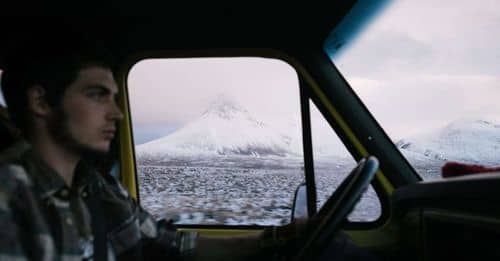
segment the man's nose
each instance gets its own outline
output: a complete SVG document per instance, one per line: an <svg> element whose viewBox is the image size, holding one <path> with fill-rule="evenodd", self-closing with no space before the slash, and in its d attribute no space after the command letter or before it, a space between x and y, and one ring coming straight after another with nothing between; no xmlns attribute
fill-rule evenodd
<svg viewBox="0 0 500 261"><path fill-rule="evenodd" d="M111 106L110 113L109 111L108 118L111 120L117 121L121 121L122 120L124 116L119 107L114 101Z"/></svg>

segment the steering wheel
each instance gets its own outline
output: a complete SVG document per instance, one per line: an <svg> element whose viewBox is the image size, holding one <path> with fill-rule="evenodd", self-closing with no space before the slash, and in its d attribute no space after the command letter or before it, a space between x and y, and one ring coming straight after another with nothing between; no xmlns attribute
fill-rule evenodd
<svg viewBox="0 0 500 261"><path fill-rule="evenodd" d="M306 234L303 247L299 249L293 260L310 260L320 256L328 245L333 240L341 225L361 197L363 193L368 187L378 168L379 164L377 158L370 156L359 161L357 165L326 202L323 207L312 219L318 221L317 226Z"/></svg>

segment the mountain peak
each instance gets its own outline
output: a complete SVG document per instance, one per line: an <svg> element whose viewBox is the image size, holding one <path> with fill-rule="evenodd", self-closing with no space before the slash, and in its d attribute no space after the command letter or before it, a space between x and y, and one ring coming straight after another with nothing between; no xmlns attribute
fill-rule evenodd
<svg viewBox="0 0 500 261"><path fill-rule="evenodd" d="M248 113L248 111L233 100L229 99L226 97L221 97L210 104L203 114L204 115L215 115L220 117L224 119L232 119L238 114L243 112L244 113Z"/></svg>
<svg viewBox="0 0 500 261"><path fill-rule="evenodd" d="M143 159L159 159L167 157L184 156L197 156L201 155L222 156L234 155L241 156L270 156L281 157L301 155L302 149L294 140L301 136L295 136L296 132L292 132L290 128L282 128L267 124L258 120L246 109L231 99L222 97L211 103L202 115L171 134L136 147L139 157Z"/></svg>

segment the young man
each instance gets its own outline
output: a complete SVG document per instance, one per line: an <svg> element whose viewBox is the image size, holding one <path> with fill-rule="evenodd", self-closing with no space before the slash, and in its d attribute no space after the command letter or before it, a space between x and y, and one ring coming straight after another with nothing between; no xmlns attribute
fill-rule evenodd
<svg viewBox="0 0 500 261"><path fill-rule="evenodd" d="M198 237L195 233L177 232L173 226L165 222L156 223L148 213L142 210L114 178L109 175L97 172L95 164L109 152L110 145L116 134L117 124L124 116L116 104L118 88L113 75L112 65L107 56L81 39L75 39L52 35L46 37L46 43L41 39L20 52L8 62L2 77L2 88L12 121L20 128L25 142L17 144L1 157L0 174L0 260L9 260L112 260L116 258L126 260L138 260L161 257L171 260L182 258L205 258L211 260L225 258L232 260L257 254L264 245L274 244L274 240L261 234L236 238L210 238Z"/></svg>

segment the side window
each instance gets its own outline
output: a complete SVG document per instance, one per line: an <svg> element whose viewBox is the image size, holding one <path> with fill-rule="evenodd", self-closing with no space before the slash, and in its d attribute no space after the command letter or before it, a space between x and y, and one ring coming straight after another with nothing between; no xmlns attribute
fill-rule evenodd
<svg viewBox="0 0 500 261"><path fill-rule="evenodd" d="M315 180L317 188L317 206L319 210L340 184L347 176L356 165L356 162L333 130L317 108L314 103L310 102L311 120L311 130L313 151L314 163ZM354 222L367 222L377 220L381 214L381 205L376 193L370 184L369 189L364 193L361 199L348 217L348 220Z"/></svg>
<svg viewBox="0 0 500 261"><path fill-rule="evenodd" d="M261 58L183 58L179 59L148 59L137 63L129 73L128 84L138 176L140 202L142 206L157 218L171 218L179 224L272 225L289 224L294 189L304 180L304 170L300 113L299 85L297 74L291 66L281 60Z"/></svg>

